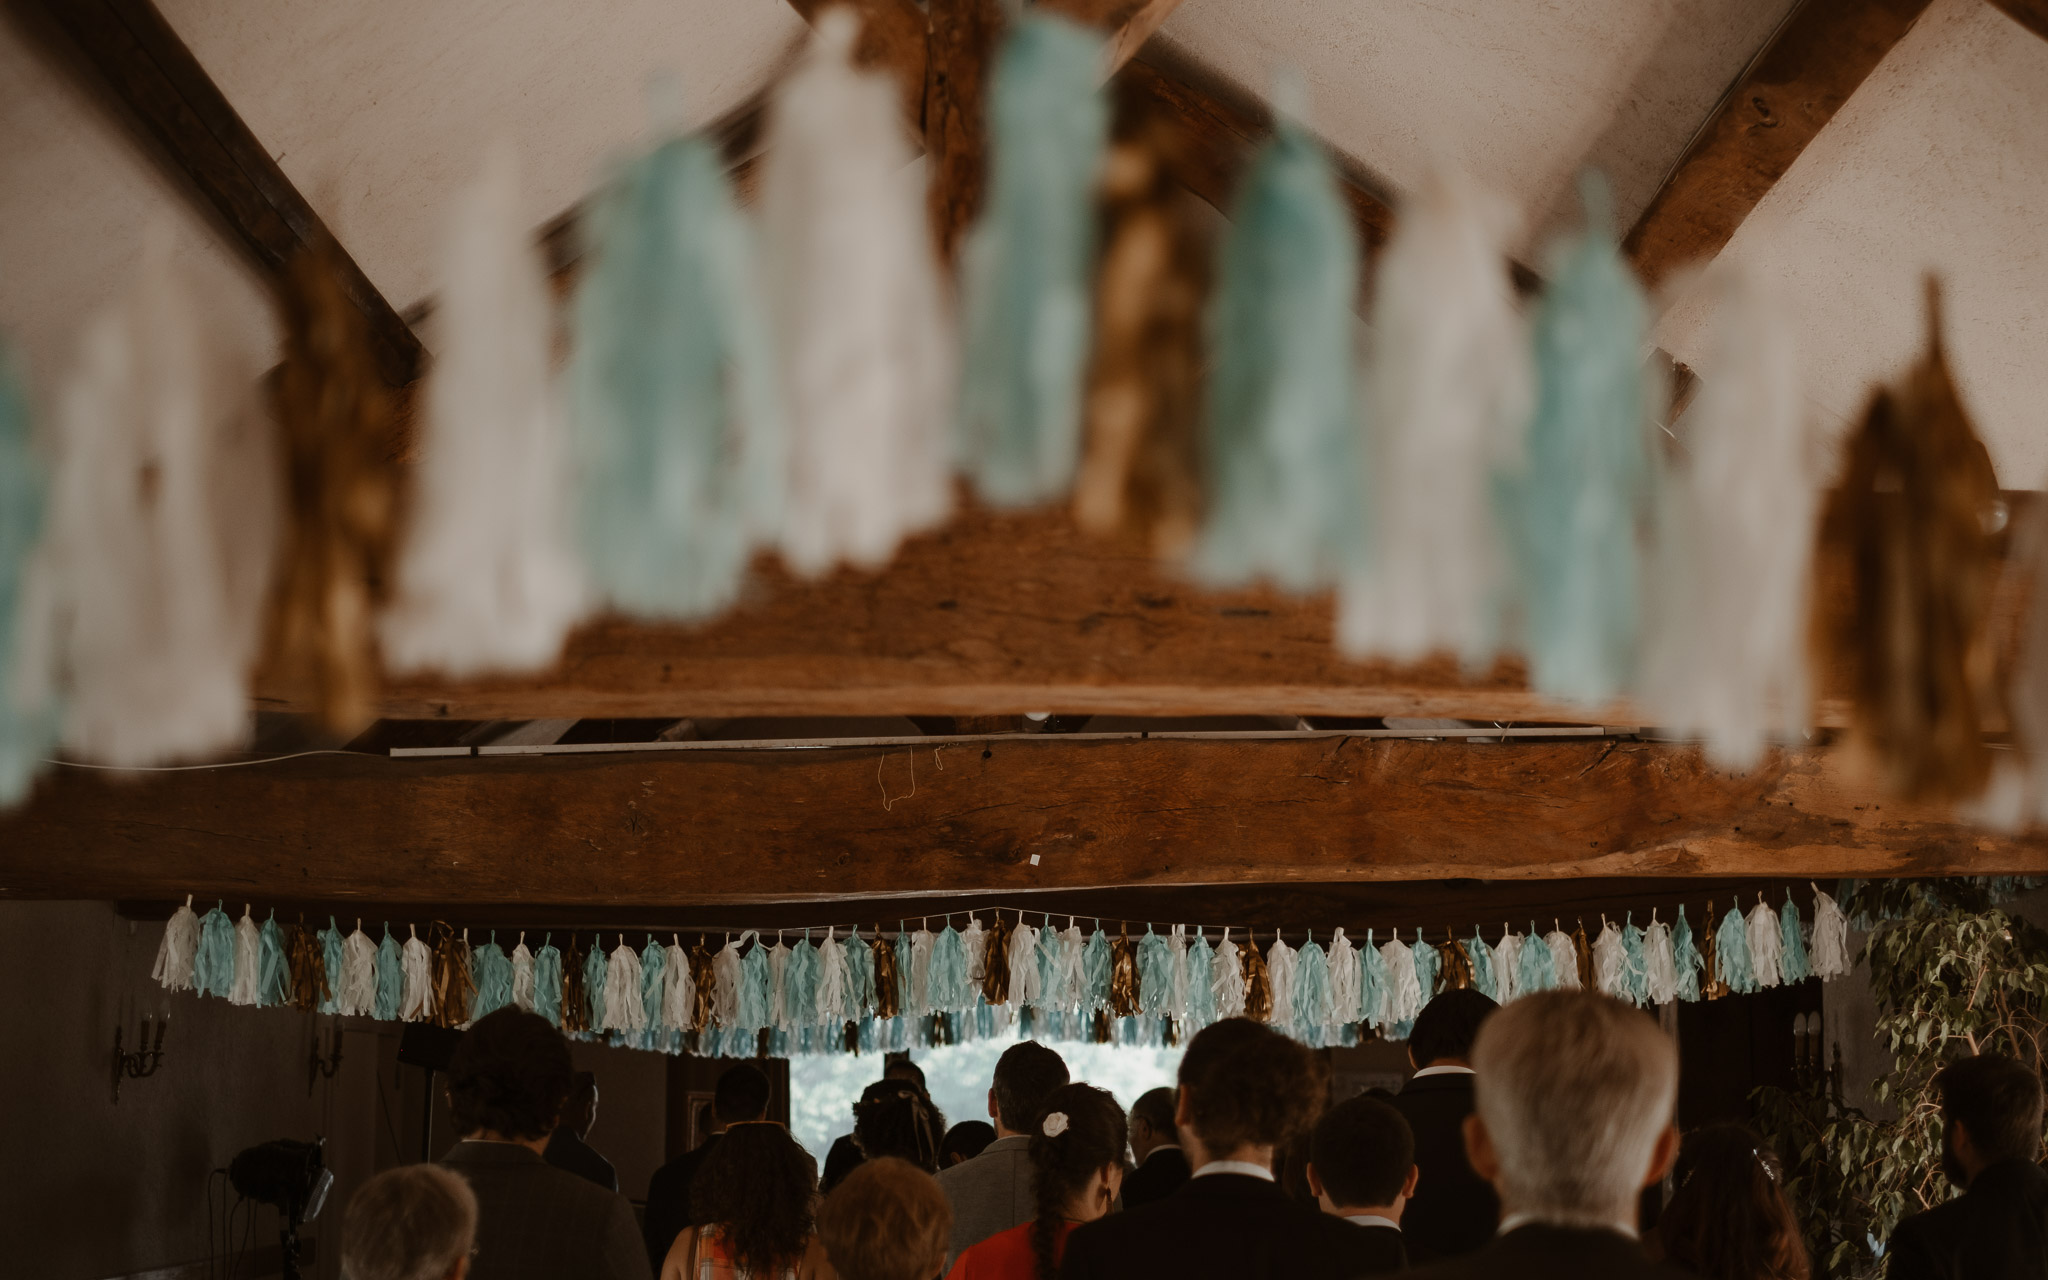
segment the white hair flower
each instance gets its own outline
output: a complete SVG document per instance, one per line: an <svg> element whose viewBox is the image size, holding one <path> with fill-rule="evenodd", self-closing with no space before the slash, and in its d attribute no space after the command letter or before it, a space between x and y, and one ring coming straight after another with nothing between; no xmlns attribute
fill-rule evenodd
<svg viewBox="0 0 2048 1280"><path fill-rule="evenodd" d="M1048 1114L1045 1118L1042 1125L1042 1133L1048 1137L1056 1137L1064 1133L1069 1125L1069 1118L1065 1113L1056 1111Z"/></svg>

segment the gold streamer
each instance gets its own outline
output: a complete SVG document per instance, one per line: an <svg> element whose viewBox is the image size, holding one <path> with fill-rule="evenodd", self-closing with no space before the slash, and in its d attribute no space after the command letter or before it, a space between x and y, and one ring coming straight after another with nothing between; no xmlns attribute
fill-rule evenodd
<svg viewBox="0 0 2048 1280"><path fill-rule="evenodd" d="M1126 932L1127 925L1120 924L1119 936L1111 942L1110 1001L1109 1007L1112 1015L1118 1018L1136 1016L1140 1010L1139 976L1137 971L1135 949Z"/></svg>
<svg viewBox="0 0 2048 1280"><path fill-rule="evenodd" d="M1454 931L1446 927L1448 942L1436 944L1441 960L1438 990L1466 989L1472 985L1472 965L1469 953Z"/></svg>
<svg viewBox="0 0 2048 1280"><path fill-rule="evenodd" d="M566 1032L586 1031L590 1029L588 1003L584 971L587 952L580 947L576 936L572 931L568 946L563 953L563 984L561 1008L562 1030Z"/></svg>
<svg viewBox="0 0 2048 1280"><path fill-rule="evenodd" d="M692 1031L701 1034L711 1026L717 981L713 955L704 936L700 935L690 952L689 959L694 987Z"/></svg>
<svg viewBox="0 0 2048 1280"><path fill-rule="evenodd" d="M435 922L440 935L434 947L433 980L435 999L434 1022L441 1027L460 1027L468 1021L473 985L469 959L469 947L465 938L460 937L445 923Z"/></svg>
<svg viewBox="0 0 2048 1280"><path fill-rule="evenodd" d="M874 1016L878 1018L894 1018L901 1014L898 969L894 949L877 924L875 937L872 943L875 981L875 1003Z"/></svg>
<svg viewBox="0 0 2048 1280"><path fill-rule="evenodd" d="M1007 1004L1010 975L1009 947L1011 928L998 912L985 934L984 961L984 973L981 990L984 1001L993 1008Z"/></svg>
<svg viewBox="0 0 2048 1280"><path fill-rule="evenodd" d="M298 925L288 926L287 953L294 1006L310 1013L332 997L325 973L324 955L313 930L306 929L302 920Z"/></svg>
<svg viewBox="0 0 2048 1280"><path fill-rule="evenodd" d="M1581 990L1595 990L1594 971L1591 949L1586 933L1583 920L1579 920L1572 937L1580 985Z"/></svg>
<svg viewBox="0 0 2048 1280"><path fill-rule="evenodd" d="M1241 954L1242 967L1245 984L1245 1016L1257 1022L1270 1021L1273 1005L1270 977L1265 959L1257 947L1255 933L1248 933L1248 944Z"/></svg>
<svg viewBox="0 0 2048 1280"><path fill-rule="evenodd" d="M1704 959L1704 966L1701 993L1704 999L1716 1001L1729 993L1729 988L1720 980L1717 954L1715 910L1710 897L1706 910L1706 921L1697 945Z"/></svg>

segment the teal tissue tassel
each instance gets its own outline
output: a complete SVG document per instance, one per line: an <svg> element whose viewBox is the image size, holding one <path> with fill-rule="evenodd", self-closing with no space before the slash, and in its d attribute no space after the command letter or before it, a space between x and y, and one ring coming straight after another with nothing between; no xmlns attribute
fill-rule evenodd
<svg viewBox="0 0 2048 1280"><path fill-rule="evenodd" d="M1423 931L1418 928L1412 950L1422 1005L1426 1006L1436 993L1442 962L1440 954L1433 945L1427 944L1423 939Z"/></svg>
<svg viewBox="0 0 2048 1280"><path fill-rule="evenodd" d="M374 1005L374 1017L381 1021L394 1021L398 1019L403 990L403 964L399 945L390 932L388 922L385 922L382 940L379 945L376 962L376 995Z"/></svg>
<svg viewBox="0 0 2048 1280"><path fill-rule="evenodd" d="M843 953L846 962L848 995L846 1005L848 1020L859 1022L875 1008L876 998L873 958L869 944L860 938L856 929Z"/></svg>
<svg viewBox="0 0 2048 1280"><path fill-rule="evenodd" d="M1624 973L1625 986L1629 999L1639 1007L1648 1003L1646 954L1644 948L1645 936L1643 931L1633 924L1631 911L1626 917L1622 937L1625 958Z"/></svg>
<svg viewBox="0 0 2048 1280"><path fill-rule="evenodd" d="M1515 990L1526 993L1553 989L1557 983L1553 957L1543 935L1532 921L1530 930L1518 951Z"/></svg>
<svg viewBox="0 0 2048 1280"><path fill-rule="evenodd" d="M1611 197L1604 178L1590 171L1579 183L1588 225L1581 235L1558 246L1551 258L1551 278L1535 313L1533 340L1538 374L1537 408L1528 433L1526 470L1512 490L1520 515L1528 652L1533 683L1541 692L1587 704L1603 703L1622 692L1633 671L1639 623L1639 521L1647 501L1649 383L1643 362L1649 315L1643 292L1613 240Z"/></svg>
<svg viewBox="0 0 2048 1280"><path fill-rule="evenodd" d="M664 1024L662 1015L667 954L666 948L656 942L650 932L640 957L641 967L641 1001L649 1045L666 1044L666 1036L661 1030Z"/></svg>
<svg viewBox="0 0 2048 1280"><path fill-rule="evenodd" d="M893 943L897 970L896 980L899 1020L911 1016L913 939L912 935L904 926L905 922L899 922L899 931Z"/></svg>
<svg viewBox="0 0 2048 1280"><path fill-rule="evenodd" d="M793 1026L806 1026L817 1023L817 992L819 968L819 955L807 929L804 939L792 947L784 968L783 997L787 1021Z"/></svg>
<svg viewBox="0 0 2048 1280"><path fill-rule="evenodd" d="M1148 923L1145 933L1138 943L1135 957L1139 981L1140 1006L1143 1013L1156 1020L1165 1013L1171 1003L1174 985L1171 949L1165 937L1158 935Z"/></svg>
<svg viewBox="0 0 2048 1280"><path fill-rule="evenodd" d="M1112 955L1106 934L1098 919L1095 928L1084 947L1082 955L1082 998L1077 1012L1091 1015L1095 1009L1107 1007L1110 1001L1110 979L1112 964Z"/></svg>
<svg viewBox="0 0 2048 1280"><path fill-rule="evenodd" d="M1296 953L1295 968L1291 998L1293 1021L1299 1036L1312 1048L1326 1047L1332 1041L1329 1035L1332 1003L1327 958L1324 948L1314 941L1312 935Z"/></svg>
<svg viewBox="0 0 2048 1280"><path fill-rule="evenodd" d="M199 944L195 955L193 985L198 994L227 998L232 987L234 972L234 924L218 903L202 918Z"/></svg>
<svg viewBox="0 0 2048 1280"><path fill-rule="evenodd" d="M316 932L316 939L320 947L328 994L318 1005L317 1012L325 1014L335 1014L340 1012L339 996L343 988L343 972L345 963L343 937L333 916L330 916L329 928Z"/></svg>
<svg viewBox="0 0 2048 1280"><path fill-rule="evenodd" d="M257 1007L274 1007L290 1003L292 996L290 970L282 932L272 913L260 929Z"/></svg>
<svg viewBox="0 0 2048 1280"><path fill-rule="evenodd" d="M1108 109L1099 87L1101 35L1061 18L1027 10L998 56L986 104L991 159L986 210L964 246L962 270L966 339L958 439L959 458L984 498L996 506L1030 505L1062 495L1072 483L1078 455L1082 383L1090 345L1091 271L1097 221L1093 198L1108 127Z"/></svg>
<svg viewBox="0 0 2048 1280"><path fill-rule="evenodd" d="M474 1021L511 1003L512 967L510 958L496 941L494 930L488 942L472 951L471 964L474 983L470 1007L470 1020Z"/></svg>
<svg viewBox="0 0 2048 1280"><path fill-rule="evenodd" d="M1185 1032L1191 1034L1216 1022L1217 1012L1213 981L1214 949L1199 933L1189 947L1187 955L1188 988ZM1184 1033L1183 1044L1189 1036Z"/></svg>
<svg viewBox="0 0 2048 1280"><path fill-rule="evenodd" d="M1274 134L1254 159L1230 215L1208 321L1210 354L1204 421L1207 467L1207 517L1194 554L1194 572L1212 586L1235 586L1266 577L1291 590L1311 590L1333 583L1360 558L1365 527L1366 476L1355 401L1353 305L1360 275L1354 225L1322 146L1283 109Z"/></svg>
<svg viewBox="0 0 2048 1280"><path fill-rule="evenodd" d="M1784 983L1801 982L1813 976L1801 925L1798 909L1787 889L1785 906L1780 911L1780 920L1782 951L1780 962L1781 978Z"/></svg>
<svg viewBox="0 0 2048 1280"><path fill-rule="evenodd" d="M934 938L929 963L927 995L934 1012L954 1012L971 1009L974 997L966 976L966 957L961 935L949 921Z"/></svg>
<svg viewBox="0 0 2048 1280"><path fill-rule="evenodd" d="M748 1031L756 1031L771 1024L770 970L767 946L756 936L752 945L742 960L735 1026Z"/></svg>
<svg viewBox="0 0 2048 1280"><path fill-rule="evenodd" d="M1059 930L1052 926L1048 916L1039 933L1037 954L1040 980L1039 1007L1043 1010L1051 1010L1057 1007L1057 995L1060 979L1060 958L1062 943Z"/></svg>
<svg viewBox="0 0 2048 1280"><path fill-rule="evenodd" d="M34 447L27 396L12 349L0 341L0 810L25 799L32 779L55 745L55 709L28 704L40 701L40 681L21 669L28 619L24 598L32 555L42 536L48 484L47 468Z"/></svg>
<svg viewBox="0 0 2048 1280"><path fill-rule="evenodd" d="M1698 948L1682 904L1678 911L1678 919L1672 930L1674 962L1677 978L1677 999L1694 1003L1700 999L1700 982L1704 967L1704 957Z"/></svg>
<svg viewBox="0 0 2048 1280"><path fill-rule="evenodd" d="M753 247L714 143L706 137L675 138L624 164L597 198L583 227L590 256L573 307L572 432L580 476L579 521L592 583L609 602L631 613L696 619L714 614L733 602L753 551L780 532L786 456L760 291L752 277Z"/></svg>
<svg viewBox="0 0 2048 1280"><path fill-rule="evenodd" d="M1749 993L1760 989L1754 974L1745 922L1738 899L1734 907L1723 917L1715 935L1715 952L1720 980L1734 993Z"/></svg>
<svg viewBox="0 0 2048 1280"><path fill-rule="evenodd" d="M1374 931L1369 928L1367 944L1360 949L1361 967L1361 1007L1364 1020L1376 1028L1386 1028L1390 983L1385 960L1374 941Z"/></svg>
<svg viewBox="0 0 2048 1280"><path fill-rule="evenodd" d="M1479 929L1476 925L1473 937L1466 947L1472 972L1472 986L1490 999L1497 1001L1501 998L1499 981L1493 949L1483 941Z"/></svg>
<svg viewBox="0 0 2048 1280"><path fill-rule="evenodd" d="M543 945L534 955L534 1012L559 1028L564 1018L561 1005L564 983L561 952L552 945L550 933Z"/></svg>
<svg viewBox="0 0 2048 1280"><path fill-rule="evenodd" d="M583 1011L587 1026L595 1033L604 1025L604 996L608 973L608 957L602 946L600 936L594 939L584 961L585 997L586 1007Z"/></svg>

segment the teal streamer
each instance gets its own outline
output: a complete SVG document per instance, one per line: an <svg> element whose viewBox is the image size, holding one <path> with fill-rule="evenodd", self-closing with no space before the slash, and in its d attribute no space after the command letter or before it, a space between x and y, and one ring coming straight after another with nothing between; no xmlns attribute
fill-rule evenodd
<svg viewBox="0 0 2048 1280"><path fill-rule="evenodd" d="M563 1020L562 1000L564 981L561 952L552 945L550 933L534 956L534 1012L559 1027Z"/></svg>
<svg viewBox="0 0 2048 1280"><path fill-rule="evenodd" d="M25 595L32 557L41 538L47 503L48 471L35 445L28 396L15 353L10 345L0 340L0 810L24 800L32 780L56 744L56 720L52 707L26 705L25 696L40 682L21 669L28 625Z"/></svg>
<svg viewBox="0 0 2048 1280"><path fill-rule="evenodd" d="M510 958L495 939L493 930L487 943L472 951L471 964L474 981L470 1006L470 1019L474 1021L511 1003L512 969ZM599 1025L593 1020L592 1027Z"/></svg>
<svg viewBox="0 0 2048 1280"><path fill-rule="evenodd" d="M1171 1002L1174 984L1172 953L1166 938L1156 933L1148 922L1146 932L1137 944L1136 964L1139 981L1140 1007L1143 1013L1156 1019L1165 1013Z"/></svg>
<svg viewBox="0 0 2048 1280"><path fill-rule="evenodd" d="M573 308L574 350L569 376L580 487L577 502L584 549L594 587L615 606L639 614L686 618L709 617L734 601L752 551L779 530L784 488L784 443L775 396L767 325L751 270L755 252L713 140L700 136L670 140L621 166L593 203L583 227L588 258Z"/></svg>
<svg viewBox="0 0 2048 1280"><path fill-rule="evenodd" d="M1479 928L1475 925L1473 937L1466 947L1472 971L1472 986L1490 999L1498 1001L1501 997L1497 964L1492 948L1483 941Z"/></svg>
<svg viewBox="0 0 2048 1280"><path fill-rule="evenodd" d="M857 929L851 937L844 953L848 977L847 1019L858 1022L874 1011L876 994L873 958L870 944L860 938Z"/></svg>
<svg viewBox="0 0 2048 1280"><path fill-rule="evenodd" d="M374 1004L374 1017L381 1021L394 1021L398 1019L403 989L403 966L400 948L385 921L383 936L378 948L375 968L376 978L376 992Z"/></svg>
<svg viewBox="0 0 2048 1280"><path fill-rule="evenodd" d="M1198 933L1189 947L1187 955L1188 977L1188 991L1186 1017L1188 1034L1198 1031L1216 1022L1217 1013L1213 981L1214 948Z"/></svg>
<svg viewBox="0 0 2048 1280"><path fill-rule="evenodd" d="M1418 929L1414 941L1411 946L1422 1003L1426 1005L1435 995L1441 969L1442 959L1435 947L1425 942L1422 930Z"/></svg>
<svg viewBox="0 0 2048 1280"><path fill-rule="evenodd" d="M1631 911L1626 917L1622 937L1625 958L1624 971L1625 989L1630 1000L1638 1006L1648 1005L1647 974L1644 931L1633 924Z"/></svg>
<svg viewBox="0 0 2048 1280"><path fill-rule="evenodd" d="M767 946L757 935L746 955L742 957L735 1026L748 1031L757 1031L771 1023L770 969Z"/></svg>
<svg viewBox="0 0 2048 1280"><path fill-rule="evenodd" d="M911 1007L913 942L912 935L905 926L908 922L899 922L899 931L894 940L894 949L897 970L896 979L899 1019L908 1013Z"/></svg>
<svg viewBox="0 0 2048 1280"><path fill-rule="evenodd" d="M1700 999L1700 983L1704 968L1704 958L1695 941L1693 932L1681 903L1678 912L1678 918L1672 931L1674 961L1677 977L1676 987L1677 999L1694 1003Z"/></svg>
<svg viewBox="0 0 2048 1280"><path fill-rule="evenodd" d="M1747 929L1738 898L1733 908L1723 917L1715 935L1715 950L1719 978L1733 993L1742 994L1759 990L1755 975L1747 937Z"/></svg>
<svg viewBox="0 0 2048 1280"><path fill-rule="evenodd" d="M963 248L962 269L966 345L963 363L958 451L963 467L992 506L1024 506L1061 496L1071 486L1079 451L1082 384L1090 342L1090 278L1096 230L1094 192L1108 127L1108 109L1100 88L1100 34L1061 18L1027 9L998 55L986 102L990 163L985 213Z"/></svg>
<svg viewBox="0 0 2048 1280"><path fill-rule="evenodd" d="M956 1012L973 1008L974 996L967 979L965 950L961 934L954 928L949 919L933 940L928 966L927 981L927 996L933 1010L939 1012Z"/></svg>
<svg viewBox="0 0 2048 1280"><path fill-rule="evenodd" d="M1589 171L1579 182L1587 229L1553 251L1550 280L1536 311L1533 336L1538 382L1537 408L1529 430L1526 470L1511 502L1519 505L1528 651L1533 684L1545 693L1582 703L1604 703L1624 690L1633 670L1638 633L1639 529L1651 472L1647 438L1648 383L1643 363L1650 315L1643 291L1614 241L1611 197L1604 177Z"/></svg>
<svg viewBox="0 0 2048 1280"><path fill-rule="evenodd" d="M594 941L584 960L586 1008L584 1012L587 1024L594 1032L603 1025L604 995L608 974L608 958L599 935Z"/></svg>
<svg viewBox="0 0 2048 1280"><path fill-rule="evenodd" d="M325 1014L337 1014L340 1010L339 998L342 990L343 969L345 964L343 936L331 914L329 928L316 932L316 940L319 944L327 986L327 996L320 1001L316 1011Z"/></svg>
<svg viewBox="0 0 2048 1280"><path fill-rule="evenodd" d="M1805 942L1798 908L1787 888L1785 904L1780 912L1781 941L1782 949L1780 964L1782 981L1788 984L1804 981L1812 977L1813 973Z"/></svg>
<svg viewBox="0 0 2048 1280"><path fill-rule="evenodd" d="M666 949L649 934L640 956L641 970L641 1004L649 1041L653 1041L661 1035L660 1029L663 1025L662 1011L667 957Z"/></svg>
<svg viewBox="0 0 2048 1280"><path fill-rule="evenodd" d="M1110 979L1112 964L1112 956L1106 933L1097 919L1095 929L1084 946L1082 954L1082 976L1083 986L1079 1012L1089 1014L1099 1008L1106 1008L1110 1000Z"/></svg>
<svg viewBox="0 0 2048 1280"><path fill-rule="evenodd" d="M1210 359L1205 409L1207 516L1191 566L1202 580L1217 586L1241 585L1263 576L1293 590L1312 590L1335 582L1360 557L1364 539L1365 464L1354 403L1354 303L1359 276L1354 224L1323 148L1299 122L1283 115L1242 184L1223 244L1209 317Z"/></svg>
<svg viewBox="0 0 2048 1280"><path fill-rule="evenodd" d="M277 1007L291 1002L292 994L289 960L281 927L277 923L273 912L261 927L259 934L258 989L257 1007Z"/></svg>
<svg viewBox="0 0 2048 1280"><path fill-rule="evenodd" d="M789 1020L799 1026L817 1023L817 990L820 965L818 950L810 939L810 931L806 930L804 939L792 947L784 968L783 995L785 1009L789 1011Z"/></svg>
<svg viewBox="0 0 2048 1280"><path fill-rule="evenodd" d="M1311 935L1296 953L1296 965L1291 1000L1292 1019L1298 1034L1311 1048L1327 1047L1331 1042L1329 1019L1331 1004L1330 978L1326 951Z"/></svg>
<svg viewBox="0 0 2048 1280"><path fill-rule="evenodd" d="M1376 1028L1384 1029L1387 1025L1384 1017L1390 989L1390 980L1385 959L1374 940L1374 931L1369 928L1367 942L1360 950L1361 966L1361 982L1360 986L1364 1019Z"/></svg>
<svg viewBox="0 0 2048 1280"><path fill-rule="evenodd" d="M1039 933L1037 954L1040 982L1039 1009L1050 1010L1055 1006L1059 981L1061 942L1060 933L1052 924L1048 915Z"/></svg>
<svg viewBox="0 0 2048 1280"><path fill-rule="evenodd" d="M1528 993L1553 989L1557 984L1554 961L1545 937L1532 920L1530 929L1517 953L1515 989L1521 992Z"/></svg>
<svg viewBox="0 0 2048 1280"><path fill-rule="evenodd" d="M194 960L193 985L197 994L228 998L233 985L235 940L233 923L219 903L200 921L200 937Z"/></svg>

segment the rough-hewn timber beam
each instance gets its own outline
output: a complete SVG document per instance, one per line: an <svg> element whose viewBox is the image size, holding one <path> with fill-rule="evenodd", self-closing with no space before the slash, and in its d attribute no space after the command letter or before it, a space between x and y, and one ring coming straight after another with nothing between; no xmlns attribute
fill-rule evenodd
<svg viewBox="0 0 2048 1280"><path fill-rule="evenodd" d="M1859 874L2048 872L2048 839L1995 837L1951 823L1943 813L1892 805L1845 776L1835 754L1793 752L1746 778L1713 772L1692 749L1610 739L1492 745L1337 737L1278 740L1091 740L1037 736L902 747L498 757L411 761L337 755L131 780L59 769L19 812L0 821L0 892L81 897L164 897L196 891L235 897L581 904L766 903L910 894L984 894L1116 886L1637 875L1814 877Z"/></svg>
<svg viewBox="0 0 2048 1280"><path fill-rule="evenodd" d="M1805 0L1730 88L1630 232L1624 246L1642 276L1653 285L1675 267L1716 255L1752 210L1927 7L1928 0Z"/></svg>
<svg viewBox="0 0 2048 1280"><path fill-rule="evenodd" d="M1989 0L1998 8L2035 34L2048 40L2048 0Z"/></svg>
<svg viewBox="0 0 2048 1280"><path fill-rule="evenodd" d="M121 113L150 151L199 193L266 279L279 280L288 264L304 247L334 238L328 228L258 140L150 0L8 0L30 31L47 36L61 30L63 39L44 41L61 55L66 41L77 58L61 58L92 78L126 109ZM422 349L414 333L344 250L337 255L345 291L367 320L381 372L394 386L407 384L419 373Z"/></svg>

